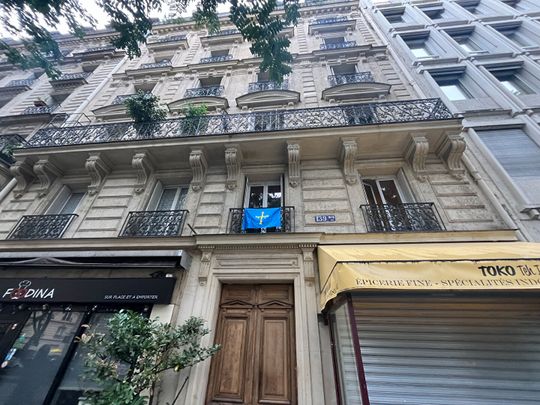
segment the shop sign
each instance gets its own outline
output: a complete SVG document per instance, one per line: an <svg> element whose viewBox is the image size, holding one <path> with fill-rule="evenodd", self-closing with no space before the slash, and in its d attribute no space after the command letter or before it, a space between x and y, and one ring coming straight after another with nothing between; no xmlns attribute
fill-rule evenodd
<svg viewBox="0 0 540 405"><path fill-rule="evenodd" d="M172 278L118 278L92 279L42 278L38 279L32 278L23 278L19 279L0 279L0 286L1 302L55 302L78 303L137 303L166 304L170 303L176 279Z"/></svg>

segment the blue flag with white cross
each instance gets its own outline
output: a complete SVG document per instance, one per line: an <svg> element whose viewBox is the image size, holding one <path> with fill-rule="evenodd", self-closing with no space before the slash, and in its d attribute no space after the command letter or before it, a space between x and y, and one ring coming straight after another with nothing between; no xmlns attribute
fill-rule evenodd
<svg viewBox="0 0 540 405"><path fill-rule="evenodd" d="M281 227L281 208L245 208L244 213L242 225L242 230L251 229L263 229L275 227Z"/></svg>

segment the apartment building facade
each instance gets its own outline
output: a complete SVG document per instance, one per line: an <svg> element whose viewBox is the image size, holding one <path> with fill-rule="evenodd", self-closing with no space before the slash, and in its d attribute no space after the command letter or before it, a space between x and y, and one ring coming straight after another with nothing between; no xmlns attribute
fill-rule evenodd
<svg viewBox="0 0 540 405"><path fill-rule="evenodd" d="M193 315L204 318L212 330L205 343L219 342L223 348L214 358L180 374L168 373L154 390L153 404L230 404L234 403L341 404L396 403L399 394L418 404L436 398L442 403L460 403L456 398L469 395L473 403L496 403L488 393L501 378L506 357L530 356L530 369L514 370L515 384L499 384L498 401L518 400L525 404L538 390L531 376L540 361L534 357L534 344L521 337L538 327L538 247L500 202L489 182L478 177L492 171L470 148L469 127L443 96L428 97L397 51L387 48L384 33L374 22L374 13L353 2L328 1L304 3L298 25L285 30L294 59L292 74L279 84L268 80L239 34L225 24L218 34L210 35L189 22L156 25L140 58L131 60L107 44L112 32L94 32L81 39L59 38L66 55L59 80L3 66L0 95L8 93L0 111L0 135L6 144L19 144L14 153L5 152L0 208L0 280L2 296L0 355L3 359L0 397L4 403L78 404L88 381L79 379L84 351L74 341L84 324L101 331L109 315L120 308L131 308L176 324ZM167 120L142 124L130 123L123 101L139 90L155 93L168 113ZM272 227L246 226L246 215L259 214L260 224L276 208L280 219ZM183 119L185 107L205 104L208 115ZM495 383L465 381L488 367ZM28 391L23 383L35 379L36 389ZM443 379L453 382L433 390ZM453 365L437 360L453 357ZM504 267L493 275L491 266ZM467 361L477 355L477 365ZM497 317L485 308L496 308ZM458 368L463 379L452 374Z"/></svg>

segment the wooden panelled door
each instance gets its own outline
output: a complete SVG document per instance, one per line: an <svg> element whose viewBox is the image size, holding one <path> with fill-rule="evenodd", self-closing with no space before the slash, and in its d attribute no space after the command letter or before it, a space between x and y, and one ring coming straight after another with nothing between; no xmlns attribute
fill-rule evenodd
<svg viewBox="0 0 540 405"><path fill-rule="evenodd" d="M296 376L293 286L282 285L223 285L220 309L216 332L216 343L221 344L222 348L212 360L206 403L214 405L242 404L246 405L267 404L296 404Z"/></svg>

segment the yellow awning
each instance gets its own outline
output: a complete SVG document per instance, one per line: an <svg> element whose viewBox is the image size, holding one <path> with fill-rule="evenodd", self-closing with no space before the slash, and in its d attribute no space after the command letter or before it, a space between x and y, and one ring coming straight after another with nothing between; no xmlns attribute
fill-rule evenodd
<svg viewBox="0 0 540 405"><path fill-rule="evenodd" d="M490 243L476 243L365 245L322 246L318 248L319 274L321 289L320 305L322 310L329 301L342 292L356 290L485 290L540 289L540 243L516 242L494 242Z"/></svg>

